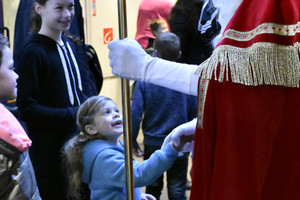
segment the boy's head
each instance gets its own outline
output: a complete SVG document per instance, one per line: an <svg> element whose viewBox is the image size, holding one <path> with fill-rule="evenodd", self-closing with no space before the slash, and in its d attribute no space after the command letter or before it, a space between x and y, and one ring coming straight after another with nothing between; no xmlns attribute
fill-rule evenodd
<svg viewBox="0 0 300 200"><path fill-rule="evenodd" d="M161 58L166 60L175 61L179 58L181 54L180 45L180 39L174 33L168 32L163 32L165 33L161 33L154 41L154 49L153 56Z"/></svg>
<svg viewBox="0 0 300 200"><path fill-rule="evenodd" d="M163 19L153 19L155 20L151 20L149 24L150 29L152 33L155 37L159 36L162 32L166 32L169 31L168 25L166 21Z"/></svg>
<svg viewBox="0 0 300 200"><path fill-rule="evenodd" d="M11 100L16 98L17 92L17 85L16 81L18 77L18 75L14 72L13 63L13 59L11 50L9 48L9 44L6 37L1 34L0 35L0 99L3 100Z"/></svg>

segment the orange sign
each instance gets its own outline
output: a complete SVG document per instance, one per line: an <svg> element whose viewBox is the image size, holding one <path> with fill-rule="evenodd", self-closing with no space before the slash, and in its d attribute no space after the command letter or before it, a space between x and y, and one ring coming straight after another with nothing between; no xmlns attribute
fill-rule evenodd
<svg viewBox="0 0 300 200"><path fill-rule="evenodd" d="M113 40L113 28L104 28L103 31L103 38L104 44L108 44L109 42Z"/></svg>
<svg viewBox="0 0 300 200"><path fill-rule="evenodd" d="M92 16L96 16L96 0L92 0Z"/></svg>

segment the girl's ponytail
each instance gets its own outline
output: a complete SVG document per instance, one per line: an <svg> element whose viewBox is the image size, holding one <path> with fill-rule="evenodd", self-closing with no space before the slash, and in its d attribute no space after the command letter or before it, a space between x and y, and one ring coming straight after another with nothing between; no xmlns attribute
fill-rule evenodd
<svg viewBox="0 0 300 200"><path fill-rule="evenodd" d="M35 0L33 5L32 8L30 16L30 32L33 33L38 33L41 27L42 21L41 17L36 11L34 7L34 4L38 3L39 4L43 6L45 6L45 5L48 0Z"/></svg>

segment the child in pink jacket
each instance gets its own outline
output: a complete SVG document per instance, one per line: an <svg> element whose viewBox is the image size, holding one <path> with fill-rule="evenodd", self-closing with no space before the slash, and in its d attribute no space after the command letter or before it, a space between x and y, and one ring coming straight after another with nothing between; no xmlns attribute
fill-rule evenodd
<svg viewBox="0 0 300 200"><path fill-rule="evenodd" d="M14 199L20 199L25 200L30 199L37 200L41 199L39 193L36 182L34 172L29 155L27 151L31 145L31 141L18 121L14 116L4 105L0 103L0 200ZM18 76L14 71L12 53L8 46L7 38L0 34L0 100L3 101L15 99L17 92L17 85L16 81Z"/></svg>

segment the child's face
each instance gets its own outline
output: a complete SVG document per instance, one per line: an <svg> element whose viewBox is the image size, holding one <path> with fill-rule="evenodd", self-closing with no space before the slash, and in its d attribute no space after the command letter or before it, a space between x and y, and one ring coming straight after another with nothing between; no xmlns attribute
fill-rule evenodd
<svg viewBox="0 0 300 200"><path fill-rule="evenodd" d="M18 75L14 72L13 63L13 59L11 50L7 47L6 46L3 50L3 54L2 61L0 69L0 99L3 100L11 100L16 98L17 92L17 85L16 80L18 79Z"/></svg>
<svg viewBox="0 0 300 200"><path fill-rule="evenodd" d="M103 136L109 141L116 143L119 136L123 133L123 129L122 118L117 107L114 102L109 100L104 105L99 112L95 115L94 122L94 127L101 136Z"/></svg>
<svg viewBox="0 0 300 200"><path fill-rule="evenodd" d="M49 31L50 33L53 32L60 32L68 30L70 26L72 20L74 16L74 0L48 0L44 6L37 4L36 7L37 12L39 13L42 19L42 27Z"/></svg>

